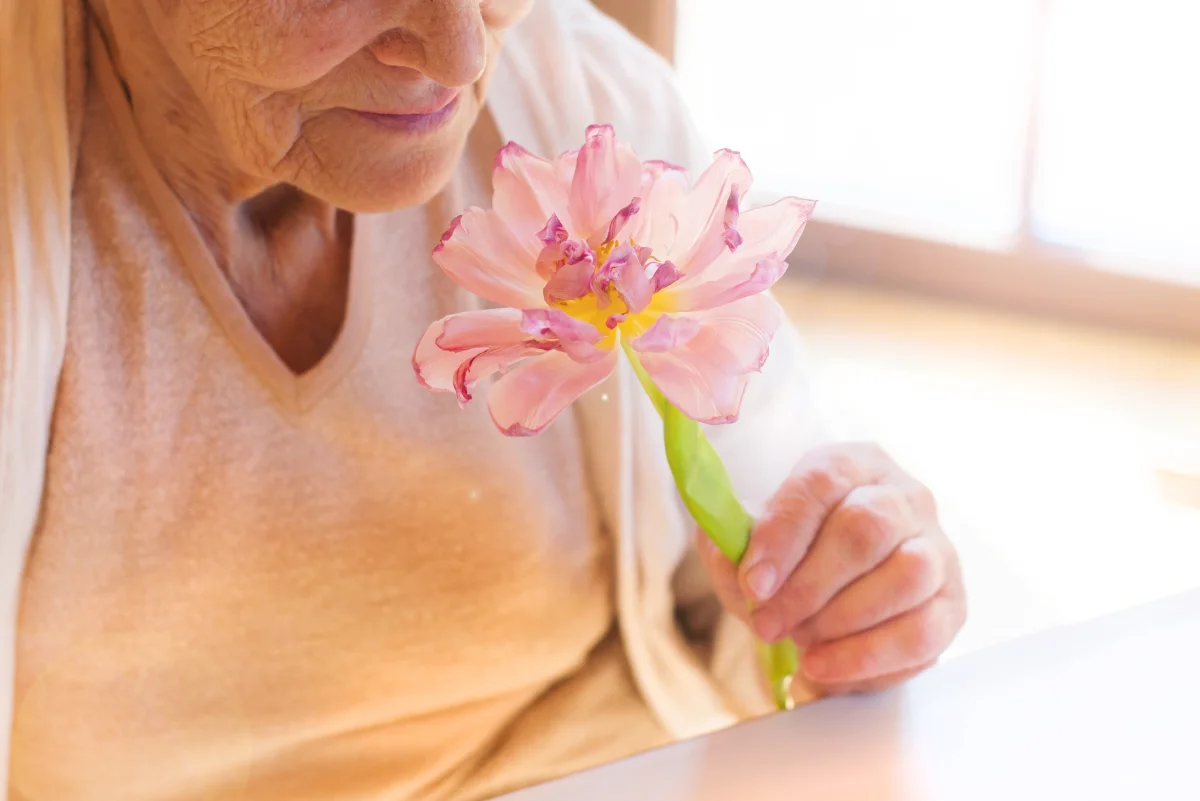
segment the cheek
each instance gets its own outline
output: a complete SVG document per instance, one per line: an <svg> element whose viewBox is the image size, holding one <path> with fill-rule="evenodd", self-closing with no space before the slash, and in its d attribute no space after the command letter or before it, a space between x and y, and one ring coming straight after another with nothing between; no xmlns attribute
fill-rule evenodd
<svg viewBox="0 0 1200 801"><path fill-rule="evenodd" d="M271 92L236 81L212 81L207 87L208 91L201 99L217 132L224 155L238 170L253 178L273 180L280 165L303 138L304 120L297 97L289 92Z"/></svg>
<svg viewBox="0 0 1200 801"><path fill-rule="evenodd" d="M490 27L501 29L511 27L528 15L533 5L533 0L481 0L480 11L485 21Z"/></svg>
<svg viewBox="0 0 1200 801"><path fill-rule="evenodd" d="M340 111L322 113L305 125L303 135L271 175L274 180L293 184L312 195L349 211L373 213L418 205L427 201L443 188L461 161L466 140L477 116L479 107L474 98L467 96L454 119L436 133L418 136L398 134Z"/></svg>
<svg viewBox="0 0 1200 801"><path fill-rule="evenodd" d="M372 22L373 14L358 1L340 0L316 3L311 0L236 1L236 8L220 14L221 9L236 0L204 0L198 5L204 12L185 21L182 40L188 44L184 53L194 72L206 75L220 74L225 79L276 91L294 90L315 83L365 46L376 33Z"/></svg>

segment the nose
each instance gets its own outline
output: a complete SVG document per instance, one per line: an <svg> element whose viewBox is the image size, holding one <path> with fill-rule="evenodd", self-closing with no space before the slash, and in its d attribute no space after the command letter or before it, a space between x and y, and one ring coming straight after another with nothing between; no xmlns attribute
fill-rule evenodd
<svg viewBox="0 0 1200 801"><path fill-rule="evenodd" d="M375 58L385 65L416 69L437 83L451 87L471 85L483 75L487 61L487 33L478 0L419 0L414 3L398 4L406 11L399 15L398 24L377 38L369 47Z"/></svg>

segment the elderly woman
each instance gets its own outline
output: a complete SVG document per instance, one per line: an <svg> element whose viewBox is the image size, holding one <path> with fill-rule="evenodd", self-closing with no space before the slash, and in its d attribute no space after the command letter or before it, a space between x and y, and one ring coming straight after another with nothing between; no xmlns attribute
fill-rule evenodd
<svg viewBox="0 0 1200 801"><path fill-rule="evenodd" d="M437 271L429 254L454 213L490 198L493 156L505 138L548 156L578 145L588 124L607 121L643 155L702 169L707 162L664 64L582 0L6 0L0 14L0 382L0 524L7 674L12 678L8 794L19 801L171 801L476 799L728 724L768 708L753 667L750 631L770 640L792 634L806 650L799 695L869 691L901 681L933 663L961 626L965 610L960 573L927 491L874 447L821 443L799 379L793 333L779 334L771 367L755 381L738 424L713 432L744 494L762 513L740 570L692 535L666 475L652 409L621 372L534 439L500 437L483 410L419 388L408 359L429 322L477 303Z"/></svg>

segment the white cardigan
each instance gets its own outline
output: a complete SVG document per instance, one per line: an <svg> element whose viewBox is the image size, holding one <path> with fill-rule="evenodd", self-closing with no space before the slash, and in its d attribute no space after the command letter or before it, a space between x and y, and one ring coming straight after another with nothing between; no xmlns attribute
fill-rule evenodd
<svg viewBox="0 0 1200 801"><path fill-rule="evenodd" d="M68 317L70 177L78 124L70 110L82 107L83 23L78 2L0 0L0 31L10 52L0 58L0 289L0 622L0 679L12 687L17 613L25 555L37 525L56 384L61 370ZM743 626L714 613L714 600L690 548L691 525L677 498L663 453L659 420L624 362L615 376L579 402L586 447L604 518L616 541L617 616L639 689L666 728L680 738L707 732L769 708L754 674L751 641ZM710 158L690 122L667 64L584 0L539 0L528 18L508 34L490 90L489 107L502 135L546 156L577 147L588 124L608 122L645 157L688 165L695 176ZM777 336L767 368L751 385L739 423L709 432L751 510L777 486L797 457L820 436L801 377L797 337L789 327ZM7 754L13 707L11 693L0 692L0 752ZM681 616L708 630L708 646L692 647L679 625ZM65 56L50 64L38 62L48 51L63 55L62 26L67 30ZM0 782L7 784L7 757L0 764ZM33 10L44 2L58 11ZM24 76L12 72L24 60Z"/></svg>

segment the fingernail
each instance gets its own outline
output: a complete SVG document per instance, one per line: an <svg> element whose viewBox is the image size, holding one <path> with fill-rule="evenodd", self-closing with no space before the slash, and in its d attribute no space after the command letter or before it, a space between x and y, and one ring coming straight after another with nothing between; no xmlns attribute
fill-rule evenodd
<svg viewBox="0 0 1200 801"><path fill-rule="evenodd" d="M746 585L755 601L766 601L773 595L776 588L777 572L771 564L763 562L753 566L746 575Z"/></svg>
<svg viewBox="0 0 1200 801"><path fill-rule="evenodd" d="M774 643L781 639L784 633L784 625L779 615L775 610L768 608L754 610L752 614L753 626L758 637L766 643Z"/></svg>

